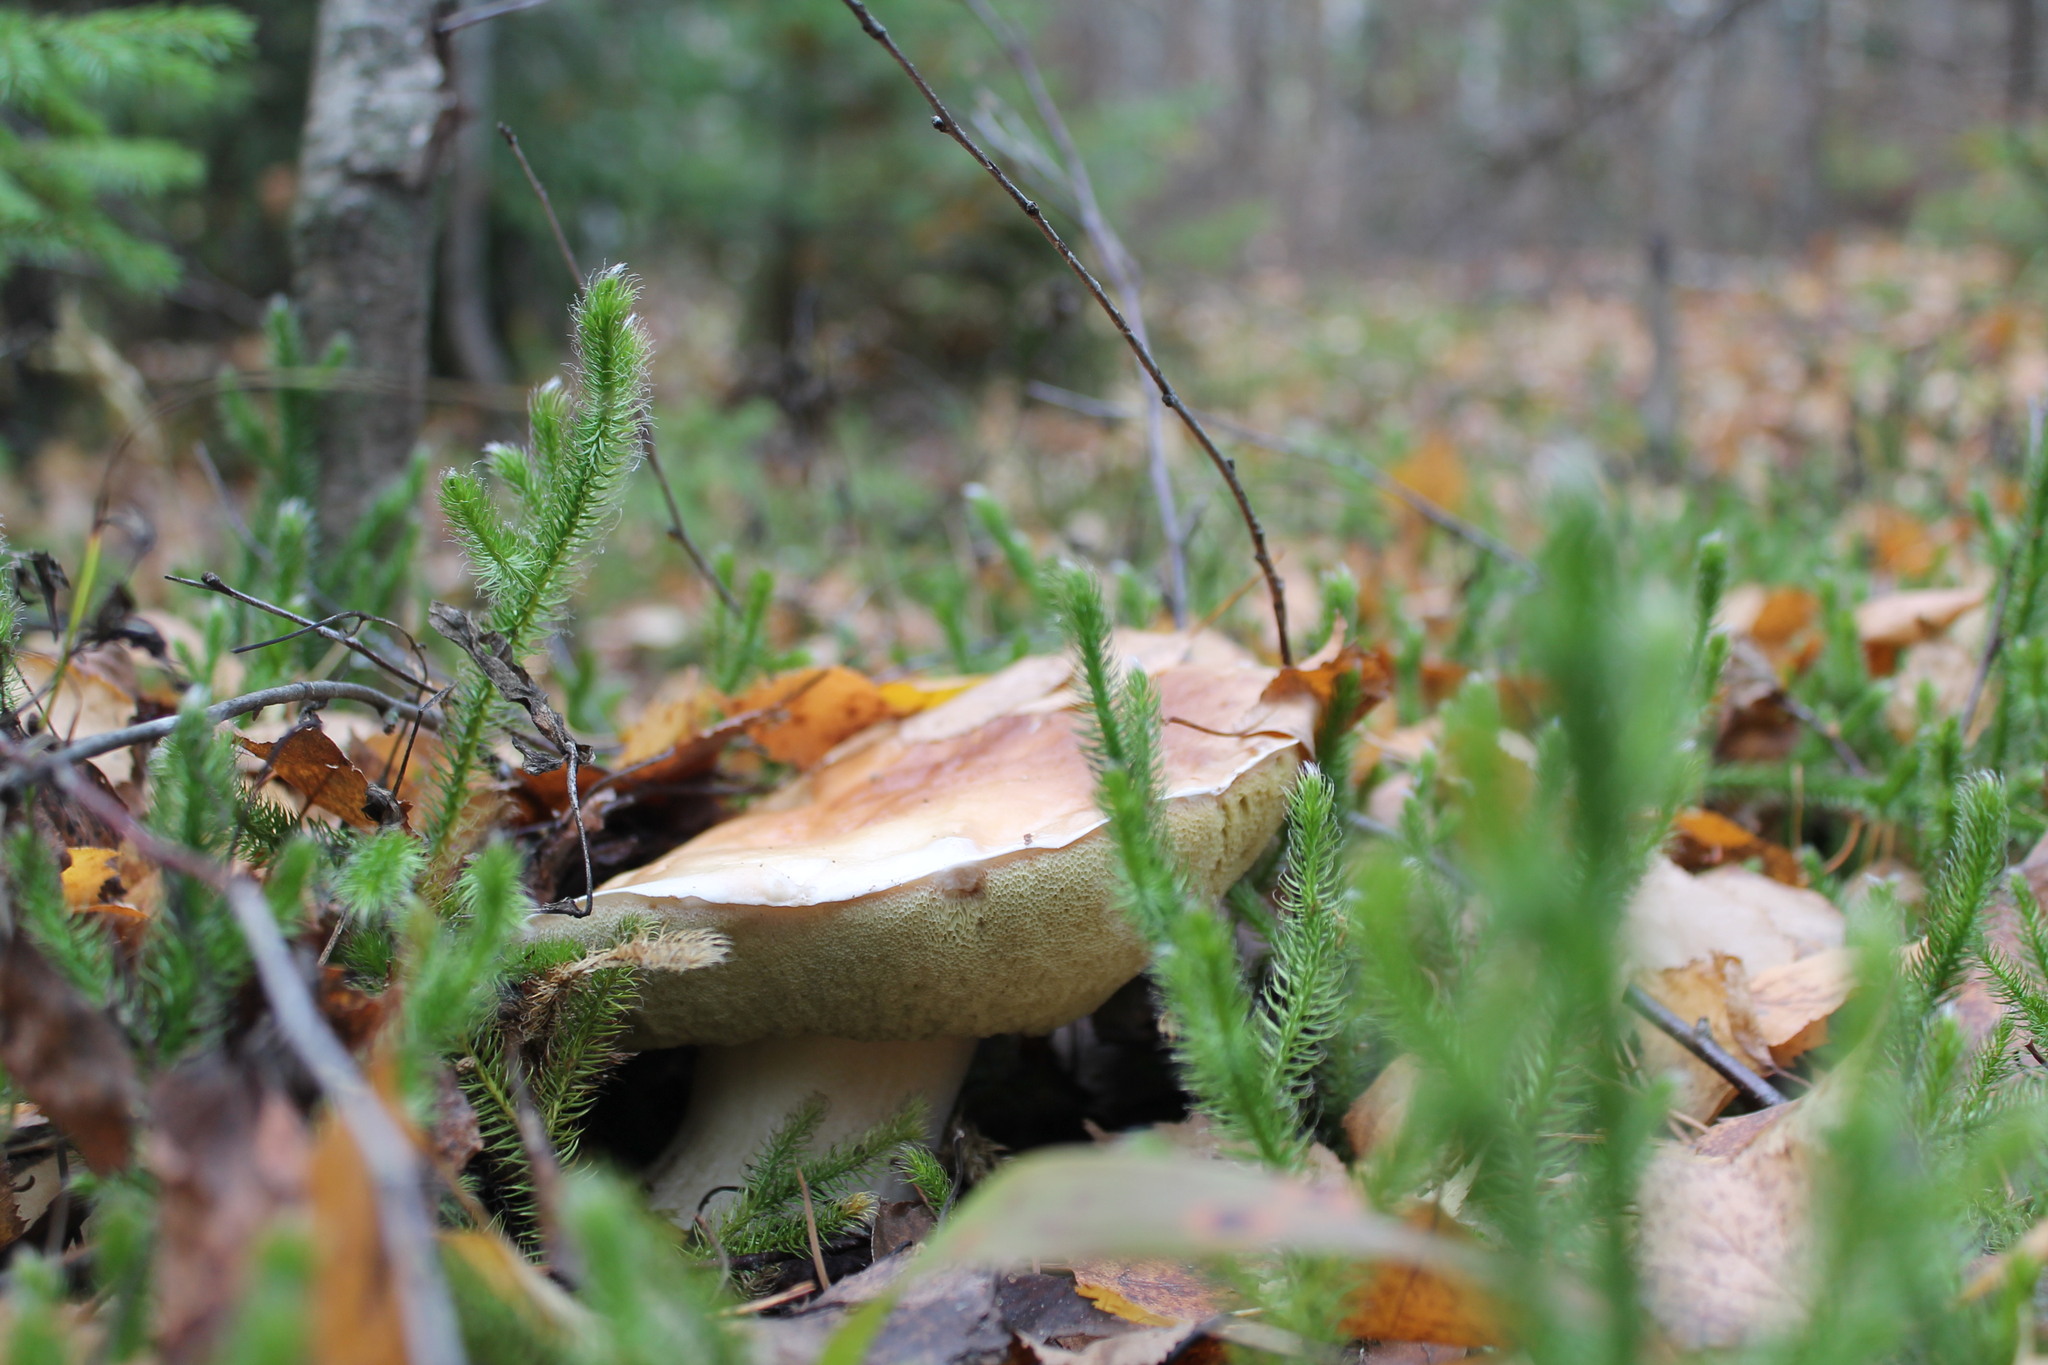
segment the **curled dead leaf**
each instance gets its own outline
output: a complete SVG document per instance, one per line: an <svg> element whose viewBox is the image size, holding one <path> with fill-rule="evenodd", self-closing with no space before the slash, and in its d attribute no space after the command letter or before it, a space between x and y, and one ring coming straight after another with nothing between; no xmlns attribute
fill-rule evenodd
<svg viewBox="0 0 2048 1365"><path fill-rule="evenodd" d="M892 715L892 708L879 686L853 669L837 666L797 670L760 683L733 700L738 711L762 714L747 726L746 732L772 759L806 769L817 764L825 755L851 736Z"/></svg>
<svg viewBox="0 0 2048 1365"><path fill-rule="evenodd" d="M275 742L265 743L238 737L239 746L266 764L272 776L293 790L310 806L325 810L359 829L408 828L409 807L367 777L316 723L297 726Z"/></svg>
<svg viewBox="0 0 2048 1365"><path fill-rule="evenodd" d="M17 933L0 952L0 1066L23 1094L69 1135L89 1167L102 1174L128 1166L140 1094L133 1057L115 1024L55 970L29 940Z"/></svg>
<svg viewBox="0 0 2048 1365"><path fill-rule="evenodd" d="M1896 669L1898 651L1940 636L1961 617L1984 602L1987 590L1979 586L1894 592L1873 598L1855 608L1855 621L1870 672L1877 677L1889 676Z"/></svg>
<svg viewBox="0 0 2048 1365"><path fill-rule="evenodd" d="M1804 873L1792 851L1752 832L1720 813L1698 808L1681 811L1674 819L1671 839L1667 842L1667 854L1677 865L1689 871L1703 871L1726 864L1739 864L1753 857L1759 860L1767 877L1791 886L1805 886Z"/></svg>

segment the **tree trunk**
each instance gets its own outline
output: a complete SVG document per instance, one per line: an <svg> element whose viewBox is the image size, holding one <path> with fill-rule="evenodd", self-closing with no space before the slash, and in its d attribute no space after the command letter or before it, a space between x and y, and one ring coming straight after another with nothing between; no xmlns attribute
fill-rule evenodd
<svg viewBox="0 0 2048 1365"><path fill-rule="evenodd" d="M492 155L498 141L491 124L495 23L483 21L454 32L449 48L453 84L459 99L460 126L451 139L451 161L441 264L441 314L449 347L464 378L480 384L502 385L508 382L512 370L499 343L490 305L488 246Z"/></svg>
<svg viewBox="0 0 2048 1365"><path fill-rule="evenodd" d="M320 521L331 541L349 530L381 486L406 465L423 417L433 242L431 187L452 106L436 23L444 0L321 0L293 226L294 290L306 332L317 353L340 335L351 341L350 368L363 391L328 395L316 438L321 490Z"/></svg>

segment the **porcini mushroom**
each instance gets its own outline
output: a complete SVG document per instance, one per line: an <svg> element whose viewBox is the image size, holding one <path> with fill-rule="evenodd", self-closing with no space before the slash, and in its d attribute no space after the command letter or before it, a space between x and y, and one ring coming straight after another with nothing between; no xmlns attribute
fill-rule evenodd
<svg viewBox="0 0 2048 1365"><path fill-rule="evenodd" d="M628 914L717 931L732 943L728 961L705 971L648 980L626 1043L628 1047L701 1046L684 1126L654 1171L654 1203L687 1222L707 1192L741 1181L747 1159L790 1112L815 1093L828 1101L821 1143L865 1130L920 1096L933 1127L945 1121L977 1039L1006 1032L1043 1033L1090 1012L1144 967L1147 949L1120 909L1115 869L1080 740L1083 723L1063 656L1025 658L958 697L919 715L870 727L774 796L598 891L594 916L569 931L602 936L605 921ZM1217 896L1242 874L1279 827L1288 786L1309 751L1316 705L1304 691L1272 688L1276 675L1215 635L1124 635L1117 646L1129 664L1152 674L1162 703L1165 818L1196 892Z"/></svg>

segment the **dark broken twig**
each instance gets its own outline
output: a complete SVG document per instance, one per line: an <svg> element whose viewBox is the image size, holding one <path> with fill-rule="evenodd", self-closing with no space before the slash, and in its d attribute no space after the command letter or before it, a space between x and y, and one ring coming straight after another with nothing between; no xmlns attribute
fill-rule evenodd
<svg viewBox="0 0 2048 1365"><path fill-rule="evenodd" d="M1760 1106L1768 1107L1784 1103L1786 1096L1718 1043L1706 1028L1699 1026L1688 1027L1676 1014L1633 982L1628 986L1625 998L1631 1008Z"/></svg>
<svg viewBox="0 0 2048 1365"><path fill-rule="evenodd" d="M419 706L357 683L317 680L286 684L231 698L206 708L207 723L215 725L274 706L344 700L366 703L389 715L438 730L441 716L430 706ZM13 768L0 774L0 792L15 789L44 774L61 771L78 762L123 748L164 738L176 728L179 717L171 716L91 736L56 750L16 749Z"/></svg>
<svg viewBox="0 0 2048 1365"><path fill-rule="evenodd" d="M1282 663L1293 664L1284 586L1268 548L1264 531L1232 460L1227 458L1164 374L1148 345L1035 201L990 157L958 121L928 81L861 0L841 0L869 37L882 46L921 94L932 111L932 127L960 145L1030 219L1099 306L1106 313L1167 406L1174 411L1228 486L1250 537L1255 558L1268 588Z"/></svg>
<svg viewBox="0 0 2048 1365"><path fill-rule="evenodd" d="M360 656L384 672L424 693L435 690L435 685L427 676L426 658L417 641L398 623L371 613L346 609L316 621L233 587L210 571L195 579L166 574L166 580L218 594L299 625L302 629L270 640L235 647L234 653L250 652L313 633ZM410 645L421 668L417 675L409 672L360 640L355 631L372 622L404 635ZM335 622L354 620L356 630L346 631L334 629Z"/></svg>

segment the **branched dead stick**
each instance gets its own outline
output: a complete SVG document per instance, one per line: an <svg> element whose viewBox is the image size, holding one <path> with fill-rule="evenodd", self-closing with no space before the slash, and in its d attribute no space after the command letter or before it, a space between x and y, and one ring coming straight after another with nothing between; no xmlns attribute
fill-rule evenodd
<svg viewBox="0 0 2048 1365"><path fill-rule="evenodd" d="M1202 412L1202 419L1234 439L1279 453L1312 460L1359 474L1384 494L1402 503L1432 524L1533 576L1537 572L1535 563L1494 536L1410 488L1366 460L1327 451L1261 432L1220 414ZM1127 407L1082 395L1041 381L1032 381L1025 391L1030 398L1106 421L1133 421L1139 416Z"/></svg>
<svg viewBox="0 0 2048 1365"><path fill-rule="evenodd" d="M1065 186L1072 195L1081 221L1139 341L1150 344L1143 312L1139 273L1134 259L1101 209L1088 169L1021 31L997 14L988 0L964 1L992 34L1021 79L1060 155ZM1177 507L1164 443L1163 406L1159 396L1148 389L1144 415L1149 475L1168 554L1170 605L1176 627L1185 627L1189 606L1184 532ZM1146 376L1140 366L1140 384Z"/></svg>
<svg viewBox="0 0 2048 1365"><path fill-rule="evenodd" d="M357 683L314 680L286 684L225 700L208 707L204 714L209 724L217 724L273 706L340 700L358 701L432 729L439 729L440 715L430 707L421 707ZM44 773L58 771L90 758L168 736L175 728L180 717L172 716L92 736L57 750L17 749L19 763L9 771L0 774L0 791L12 790Z"/></svg>
<svg viewBox="0 0 2048 1365"><path fill-rule="evenodd" d="M257 977L281 1034L320 1088L354 1142L370 1176L379 1225L392 1274L409 1361L414 1365L462 1365L466 1358L422 1188L424 1175L416 1148L367 1081L319 1011L259 885L157 837L116 800L63 767L54 774L66 794L121 831L148 858L220 890L248 947ZM18 746L7 744L8 757L23 758Z"/></svg>
<svg viewBox="0 0 2048 1365"><path fill-rule="evenodd" d="M421 691L434 691L434 683L425 676L425 662L416 640L411 643L422 667L420 675L414 675L365 644L357 636L334 629L332 622L353 616L359 624L376 623L407 634L397 623L365 612L346 610L316 621L232 587L211 571L196 579L166 574L167 581L216 593L299 625L303 630L265 644L276 644L304 633L314 633L357 654L393 677ZM255 646L242 646L236 652Z"/></svg>
<svg viewBox="0 0 2048 1365"><path fill-rule="evenodd" d="M496 125L499 133L511 149L532 191L540 203L562 258L576 284L577 292L582 291L584 275L578 266L545 187L532 168L514 131L503 121Z"/></svg>
<svg viewBox="0 0 2048 1365"><path fill-rule="evenodd" d="M1226 457L1166 377L1151 350L1087 266L1077 256L1040 207L988 155L951 113L936 91L861 0L841 0L870 38L879 43L916 87L932 111L932 126L965 149L1040 231L1114 325L1168 408L1174 411L1228 486L1249 534L1255 558L1265 580L1271 602L1282 663L1293 664L1284 585L1269 552L1266 537L1232 460Z"/></svg>
<svg viewBox="0 0 2048 1365"><path fill-rule="evenodd" d="M1631 1008L1759 1105L1767 1107L1785 1103L1785 1096L1740 1060L1722 1048L1706 1029L1688 1026L1676 1014L1637 985L1632 984L1627 987L1626 1000Z"/></svg>

